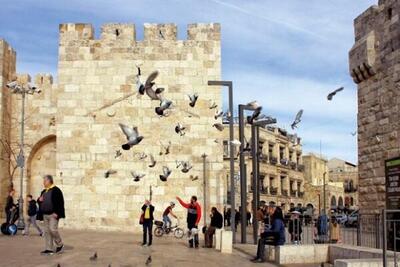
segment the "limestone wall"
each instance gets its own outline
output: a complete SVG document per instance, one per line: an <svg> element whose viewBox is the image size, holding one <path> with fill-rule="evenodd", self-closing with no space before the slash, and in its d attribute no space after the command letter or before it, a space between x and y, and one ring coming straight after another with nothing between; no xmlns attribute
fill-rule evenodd
<svg viewBox="0 0 400 267"><path fill-rule="evenodd" d="M163 209L178 195L188 200L191 195L197 195L203 206L203 168L201 154L207 154L207 175L208 179L207 198L208 205L222 206L224 192L222 147L213 141L221 137L221 133L212 127L214 121L214 110L209 110L210 98L221 108L222 104L220 88L207 86L207 80L220 80L221 71L220 24L193 24L188 26L188 40L177 40L177 26L172 24L144 24L144 40L136 40L134 24L111 24L103 25L100 39L94 39L94 28L89 24L61 24L60 29L59 66L57 93L56 133L57 137L57 182L64 191L66 202L66 227L106 229L140 230L138 223L141 204L149 195L151 185L153 202L156 207L156 217L160 220ZM140 65L143 79L153 71L158 70L160 74L156 81L157 85L165 88L164 96L173 101L174 105L171 115L162 118L155 114L154 109L160 101L152 101L146 96L136 95L135 77L137 73L136 65ZM129 151L122 151L122 157L115 158L116 152L126 140L117 123L124 123L130 126L137 126L140 134L144 136L143 141ZM189 173L184 174L175 168L175 160L190 160L194 167ZM157 161L155 168L149 168L147 159L140 161L137 154L142 152L153 155ZM167 182L159 181L163 166L167 166L173 171ZM179 136L173 129L178 121L187 127L185 136ZM199 93L199 99L194 109L189 106L188 94ZM133 182L130 171L147 174L140 182ZM177 204L177 211L183 225L186 212ZM109 169L115 169L118 173L105 180L104 173ZM159 155L170 141L170 154ZM192 181L189 175L198 176L198 180Z"/></svg>
<svg viewBox="0 0 400 267"><path fill-rule="evenodd" d="M400 74L399 70L400 46L400 23L399 19L400 3L394 0L380 0L378 6L373 6L356 18L354 23L355 31L355 43L349 54L350 60L350 72L354 80L358 85L358 148L359 170L359 203L362 212L376 212L385 207L385 176L384 163L385 159L396 157L400 155L400 138L399 134L400 126L400 92L399 88Z"/></svg>

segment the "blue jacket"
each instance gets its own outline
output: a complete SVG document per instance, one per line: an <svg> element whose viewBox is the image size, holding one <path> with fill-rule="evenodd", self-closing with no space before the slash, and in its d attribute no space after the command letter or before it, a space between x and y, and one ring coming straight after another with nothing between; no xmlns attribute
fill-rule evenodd
<svg viewBox="0 0 400 267"><path fill-rule="evenodd" d="M285 241L285 227L283 221L279 219L276 219L272 221L272 223L269 227L264 230L267 232L273 232L278 233L278 238L275 245L280 246L280 245L284 245Z"/></svg>

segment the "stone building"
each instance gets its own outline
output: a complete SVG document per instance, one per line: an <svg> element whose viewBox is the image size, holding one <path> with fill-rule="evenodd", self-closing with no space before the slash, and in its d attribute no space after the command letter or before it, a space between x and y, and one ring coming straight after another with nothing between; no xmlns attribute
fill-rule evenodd
<svg viewBox="0 0 400 267"><path fill-rule="evenodd" d="M41 188L41 176L47 173L54 174L56 183L63 189L66 202L66 217L63 225L70 228L86 228L110 230L140 230L138 223L141 205L146 198L151 198L156 208L156 217L160 218L164 208L179 195L188 200L191 195L197 195L202 205L205 196L208 209L212 205L223 207L223 196L226 191L223 176L223 166L222 147L213 141L223 137L212 125L216 122L213 110L209 110L210 100L222 107L222 96L220 88L207 86L207 80L220 80L221 71L220 24L190 24L187 30L187 40L177 40L177 27L173 24L144 24L144 40L136 40L135 24L107 24L102 26L100 38L96 40L93 27L89 24L60 24L59 56L57 84L53 84L53 78L47 74L36 75L34 82L43 92L39 95L28 96L26 104L26 169L24 185L24 192L37 196ZM18 147L19 123L20 99L15 94L11 97L5 86L15 73L15 52L2 40L0 46L0 67L2 71L0 83L2 87L1 114L3 118L1 128L2 137ZM155 81L157 86L165 88L163 96L174 103L168 117L159 117L154 110L161 102L152 100L146 95L138 96L136 85L137 65L141 68L143 82L152 71L159 70L159 75ZM128 151L122 150L120 145L127 141L117 123L138 127L139 134L145 137L142 142ZM1 193L4 197L9 183L7 172L10 162L1 161ZM193 167L188 173L183 173L176 167L176 161L189 161ZM203 170L202 153L207 155L206 168L207 186L205 194L203 188ZM173 171L167 182L162 182L159 178L165 165ZM199 94L199 100L194 108L190 107L188 94ZM186 126L185 135L175 133L174 128L178 122ZM138 182L133 181L131 170L146 175ZM177 204L177 213L183 221L186 211ZM104 173L111 168L118 172L105 180ZM19 174L12 180L19 196ZM148 167L151 153L157 162L154 168ZM140 159L143 152L149 157ZM116 150L121 150L121 156L116 155ZM21 74L20 79L29 79ZM6 154L2 147L2 156Z"/></svg>
<svg viewBox="0 0 400 267"><path fill-rule="evenodd" d="M345 207L353 209L358 209L358 171L356 165L346 161L337 158L333 158L328 161L329 177L332 182L338 182L343 183L344 191L344 199Z"/></svg>
<svg viewBox="0 0 400 267"><path fill-rule="evenodd" d="M304 155L302 160L304 165L305 191L306 192L304 200L308 208L313 208L316 213L324 208L324 204L327 211L330 209L335 210L344 208L344 188L342 182L335 182L330 179L330 175L328 167L328 160L320 156L318 156L310 152L308 155ZM325 182L325 202L324 199L324 180Z"/></svg>
<svg viewBox="0 0 400 267"><path fill-rule="evenodd" d="M400 84L400 60L400 22L399 18L400 8L400 2L396 0L379 0L377 5L372 6L354 20L355 36L355 43L349 53L350 73L358 87L358 145L359 197L359 204L361 212L378 212L385 207L386 190L385 185L385 160L400 156L400 92L399 88Z"/></svg>
<svg viewBox="0 0 400 267"><path fill-rule="evenodd" d="M300 143L300 139L293 135L288 134L285 130L275 127L260 128L259 141L260 141L261 153L259 180L260 200L268 201L274 201L279 205L285 204L285 208L289 207L291 203L304 205L304 174L303 176L304 167L302 164L302 148ZM224 139L223 144L223 148L225 176L225 182L227 186L227 190L229 190L230 178L229 173L230 167L229 138L229 126L227 123L223 133ZM251 153L247 152L245 156L245 160L247 175L247 181L248 203L252 202L252 160ZM237 176L235 187L236 189L236 201L237 208L240 204L239 157L239 147L237 147L235 153L235 172ZM247 141L251 146L251 126L246 124L245 131L245 136ZM235 138L238 139L239 129L238 124L234 125ZM224 203L228 203L229 200L228 193Z"/></svg>

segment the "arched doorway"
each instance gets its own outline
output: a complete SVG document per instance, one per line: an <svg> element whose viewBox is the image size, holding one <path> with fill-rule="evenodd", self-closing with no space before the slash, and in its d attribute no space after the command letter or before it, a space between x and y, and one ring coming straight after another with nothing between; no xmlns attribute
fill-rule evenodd
<svg viewBox="0 0 400 267"><path fill-rule="evenodd" d="M338 206L339 208L343 208L344 204L343 206L344 203L343 202L343 197L341 196L339 196L338 201Z"/></svg>
<svg viewBox="0 0 400 267"><path fill-rule="evenodd" d="M334 197L333 195L331 198L331 209L336 209L337 204L336 199L335 195Z"/></svg>
<svg viewBox="0 0 400 267"><path fill-rule="evenodd" d="M56 167L56 135L49 135L38 142L34 145L28 158L27 163L27 174L28 180L27 189L27 193L32 194L33 198L35 199L39 196L41 191L43 190L42 177L47 174L55 175Z"/></svg>

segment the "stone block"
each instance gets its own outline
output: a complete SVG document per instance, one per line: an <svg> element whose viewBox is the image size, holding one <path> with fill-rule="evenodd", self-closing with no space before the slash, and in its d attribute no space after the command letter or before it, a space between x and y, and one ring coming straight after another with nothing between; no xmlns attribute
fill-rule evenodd
<svg viewBox="0 0 400 267"><path fill-rule="evenodd" d="M215 239L214 237L215 245L215 249L221 251L222 234L222 232L225 230L223 229L216 229L215 234Z"/></svg>
<svg viewBox="0 0 400 267"><path fill-rule="evenodd" d="M223 231L221 235L221 253L225 253L230 254L232 253L232 246L233 248L232 239L232 231Z"/></svg>

